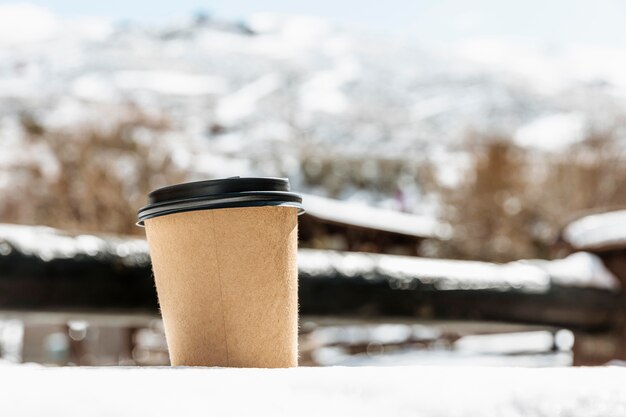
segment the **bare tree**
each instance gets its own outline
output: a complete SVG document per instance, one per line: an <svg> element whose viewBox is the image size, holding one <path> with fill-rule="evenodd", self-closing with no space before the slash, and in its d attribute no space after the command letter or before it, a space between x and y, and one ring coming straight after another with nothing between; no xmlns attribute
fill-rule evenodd
<svg viewBox="0 0 626 417"><path fill-rule="evenodd" d="M507 261L524 258L548 258L561 229L574 218L588 211L603 211L626 206L626 161L618 129L599 132L593 130L585 140L561 153L555 154L534 151L517 147L509 137L483 135L479 138L471 138L468 150L472 162L459 185L451 188L442 186L437 190L442 202L442 219L454 228L453 240L439 244L434 252L439 256L494 261Z"/></svg>
<svg viewBox="0 0 626 417"><path fill-rule="evenodd" d="M30 224L43 224L70 230L132 234L140 232L134 224L136 211L145 201L146 194L155 187L183 180L185 175L173 162L168 149L159 142L159 134L168 128L164 120L152 119L130 108L125 119L105 129L94 126L57 130L48 130L30 117L23 117L22 122L29 149L47 153L50 167L45 167L36 158L12 167L10 172L13 183L20 192L6 191L0 203L0 221ZM146 141L138 140L138 132L154 136L152 140Z"/></svg>

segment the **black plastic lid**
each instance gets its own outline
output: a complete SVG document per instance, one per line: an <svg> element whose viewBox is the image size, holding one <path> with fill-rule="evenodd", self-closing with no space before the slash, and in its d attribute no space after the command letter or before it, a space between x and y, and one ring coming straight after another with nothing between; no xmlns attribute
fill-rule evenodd
<svg viewBox="0 0 626 417"><path fill-rule="evenodd" d="M290 192L289 180L285 178L277 178L251 177L247 178L231 177L232 178L217 179L184 183L168 186L154 190L148 196L148 204L138 211L138 226L144 226L144 220L164 215L188 211L223 208L266 206L284 206L298 208L298 215L303 213L302 199L299 194Z"/></svg>

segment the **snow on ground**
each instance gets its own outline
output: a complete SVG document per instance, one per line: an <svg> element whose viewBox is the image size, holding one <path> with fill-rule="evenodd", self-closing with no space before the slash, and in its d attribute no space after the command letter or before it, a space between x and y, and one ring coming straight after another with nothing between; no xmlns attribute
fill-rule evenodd
<svg viewBox="0 0 626 417"><path fill-rule="evenodd" d="M105 75L100 73L86 74L76 79L72 84L71 91L76 97L86 100L101 102L118 101L122 92L135 91L145 91L160 95L171 96L200 96L222 94L227 90L225 80L219 77L175 71L155 70L124 70Z"/></svg>
<svg viewBox="0 0 626 417"><path fill-rule="evenodd" d="M626 210L622 210L591 215L579 219L569 224L563 231L563 238L576 249L583 250L588 250L615 247L626 247Z"/></svg>
<svg viewBox="0 0 626 417"><path fill-rule="evenodd" d="M130 89L147 90L166 95L193 96L198 95L223 94L226 89L226 82L221 78L200 74L196 74L173 71L153 70L147 70L137 71L128 70L124 71L120 71L114 74L114 83L122 89Z"/></svg>
<svg viewBox="0 0 626 417"><path fill-rule="evenodd" d="M504 74L518 78L518 82L526 82L528 87L535 89L537 94L548 95L570 88L577 83L592 83L601 80L622 88L626 87L626 58L623 49L594 44L568 44L559 48L541 43L533 39L480 37L467 39L456 46L460 55L477 68L493 70L497 68Z"/></svg>
<svg viewBox="0 0 626 417"><path fill-rule="evenodd" d="M231 125L241 121L253 114L257 109L257 103L260 99L276 90L279 86L279 77L275 74L268 74L244 86L230 95L225 97L219 101L216 110L217 121L226 125Z"/></svg>
<svg viewBox="0 0 626 417"><path fill-rule="evenodd" d="M343 367L280 369L170 368L65 368L47 369L19 366L2 366L0 414L10 416L64 415L85 417L106 415L127 416L145 415L158 416L209 414L224 416L254 415L259 416L379 416L383 415L437 417L543 417L548 416L587 417L621 417L626 414L626 398L623 394L626 383L626 369L615 367L534 369L514 368L450 367Z"/></svg>

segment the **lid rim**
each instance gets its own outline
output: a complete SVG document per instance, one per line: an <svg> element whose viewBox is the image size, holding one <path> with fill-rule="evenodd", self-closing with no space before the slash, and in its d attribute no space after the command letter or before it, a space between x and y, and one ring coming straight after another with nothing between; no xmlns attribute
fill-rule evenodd
<svg viewBox="0 0 626 417"><path fill-rule="evenodd" d="M182 199L194 197L201 197L244 192L277 191L290 192L290 186L288 178L270 177L230 177L228 178L222 178L187 182L161 187L152 191L148 195L148 203L152 204L175 199Z"/></svg>
<svg viewBox="0 0 626 417"><path fill-rule="evenodd" d="M142 226L147 219L180 212L224 208L231 208L269 206L283 206L294 207L298 209L298 215L304 212L301 195L290 191L289 180L285 178L269 177L233 177L228 178L189 182L162 187L153 191L148 194L148 204L138 210L137 215L137 225Z"/></svg>
<svg viewBox="0 0 626 417"><path fill-rule="evenodd" d="M296 208L298 216L305 212L303 205L297 202L283 201L245 201L237 203L227 203L211 205L201 205L183 208L176 208L164 209L155 213L151 213L138 217L137 226L144 227L145 220L151 219L164 216L195 211L225 209L250 208L273 207L277 207Z"/></svg>
<svg viewBox="0 0 626 417"><path fill-rule="evenodd" d="M216 195L211 195L192 197L184 198L173 200L167 200L159 202L146 204L137 211L139 213L148 208L156 208L172 204L195 201L209 201L232 197L240 197L273 196L281 198L288 198L301 199L300 194L292 192L278 191L244 191L246 192L231 193L227 193Z"/></svg>

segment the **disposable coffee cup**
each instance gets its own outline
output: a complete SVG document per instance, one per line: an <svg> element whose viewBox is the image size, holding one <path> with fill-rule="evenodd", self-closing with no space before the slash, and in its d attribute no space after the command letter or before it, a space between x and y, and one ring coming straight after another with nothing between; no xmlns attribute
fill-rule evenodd
<svg viewBox="0 0 626 417"><path fill-rule="evenodd" d="M297 366L298 303L297 298L297 215L303 212L301 195L290 192L289 180L280 178L236 178L231 178L185 183L158 189L148 195L148 205L138 211L138 224L145 227L171 364L177 366L209 366L279 368Z"/></svg>

